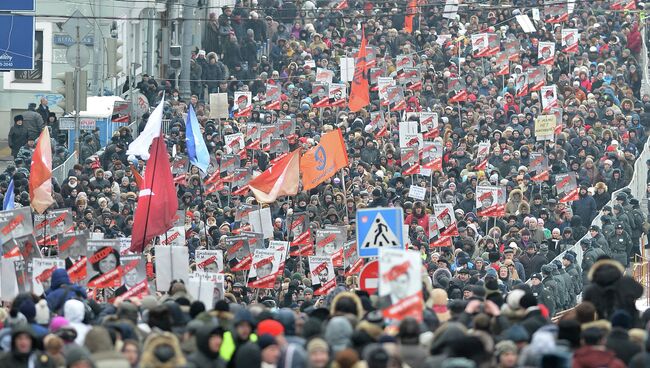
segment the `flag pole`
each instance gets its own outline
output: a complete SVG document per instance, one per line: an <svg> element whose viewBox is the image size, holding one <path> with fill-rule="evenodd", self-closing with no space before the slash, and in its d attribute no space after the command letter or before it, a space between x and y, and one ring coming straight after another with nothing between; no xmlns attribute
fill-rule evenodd
<svg viewBox="0 0 650 368"><path fill-rule="evenodd" d="M345 201L344 205L346 213L346 215L348 219L348 224L350 221L349 210L347 204L347 192L345 183L344 172L342 167L340 170L341 177L341 181L343 189Z"/></svg>

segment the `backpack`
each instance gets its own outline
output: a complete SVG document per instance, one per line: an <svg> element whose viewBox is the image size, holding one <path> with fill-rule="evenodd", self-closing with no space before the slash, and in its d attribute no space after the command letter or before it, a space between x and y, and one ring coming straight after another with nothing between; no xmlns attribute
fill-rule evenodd
<svg viewBox="0 0 650 368"><path fill-rule="evenodd" d="M59 315L63 316L63 308L65 304L68 300L72 300L72 299L81 301L83 303L85 310L84 317L84 321L88 321L94 319L94 313L92 309L85 298L83 298L78 291L73 289L72 286L73 285L65 284L59 287L65 290L63 298L63 302L59 308L56 312ZM73 293L72 297L69 293Z"/></svg>
<svg viewBox="0 0 650 368"><path fill-rule="evenodd" d="M634 223L632 227L632 230L638 231L642 230L645 219L643 215L638 209L634 209L633 211L632 209L632 219Z"/></svg>

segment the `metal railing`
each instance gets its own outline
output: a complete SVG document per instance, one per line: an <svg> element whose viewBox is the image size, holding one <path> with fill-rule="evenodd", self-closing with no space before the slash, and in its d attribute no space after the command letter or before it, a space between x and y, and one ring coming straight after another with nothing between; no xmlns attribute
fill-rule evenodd
<svg viewBox="0 0 650 368"><path fill-rule="evenodd" d="M76 152L73 152L63 163L52 170L52 175L56 180L59 185L62 185L65 179L67 178L69 170L73 168L73 167L77 161Z"/></svg>
<svg viewBox="0 0 650 368"><path fill-rule="evenodd" d="M650 84L648 58L648 51L646 43L647 39L647 31L645 25L641 25L642 27L640 32L642 37L642 48L639 57L639 61L641 65L643 73L643 77L641 83L641 96L646 94L650 95Z"/></svg>

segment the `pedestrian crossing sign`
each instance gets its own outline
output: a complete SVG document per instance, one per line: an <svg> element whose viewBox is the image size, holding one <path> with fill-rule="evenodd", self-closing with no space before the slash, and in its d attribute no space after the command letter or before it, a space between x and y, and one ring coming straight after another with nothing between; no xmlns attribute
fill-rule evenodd
<svg viewBox="0 0 650 368"><path fill-rule="evenodd" d="M359 257L377 257L379 248L395 248L404 249L403 228L403 210L400 208L371 208L371 209L359 209L356 214L356 229L358 253Z"/></svg>

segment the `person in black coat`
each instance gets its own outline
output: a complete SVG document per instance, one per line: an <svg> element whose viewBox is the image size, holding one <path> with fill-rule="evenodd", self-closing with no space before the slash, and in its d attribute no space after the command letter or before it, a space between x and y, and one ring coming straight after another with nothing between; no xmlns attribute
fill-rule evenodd
<svg viewBox="0 0 650 368"><path fill-rule="evenodd" d="M625 269L621 263L613 259L601 255L599 260L589 269L588 278L591 284L586 287L583 293L583 300L593 303L596 308L600 318L610 319L616 310L623 310L630 314L634 324L638 319L638 312L636 308L636 300L642 296L643 292L643 286L629 276L624 275Z"/></svg>
<svg viewBox="0 0 650 368"><path fill-rule="evenodd" d="M29 134L26 128L23 123L23 115L16 115L14 118L14 124L11 128L9 132L8 139L8 143L11 149L11 154L15 159L21 147L22 147L27 143Z"/></svg>
<svg viewBox="0 0 650 368"><path fill-rule="evenodd" d="M616 352L616 357L623 361L627 366L631 362L632 358L641 351L641 347L636 343L631 341L627 330L632 327L631 322L631 316L625 311L620 310L615 312L611 319L613 327L607 338L606 347L610 350Z"/></svg>

